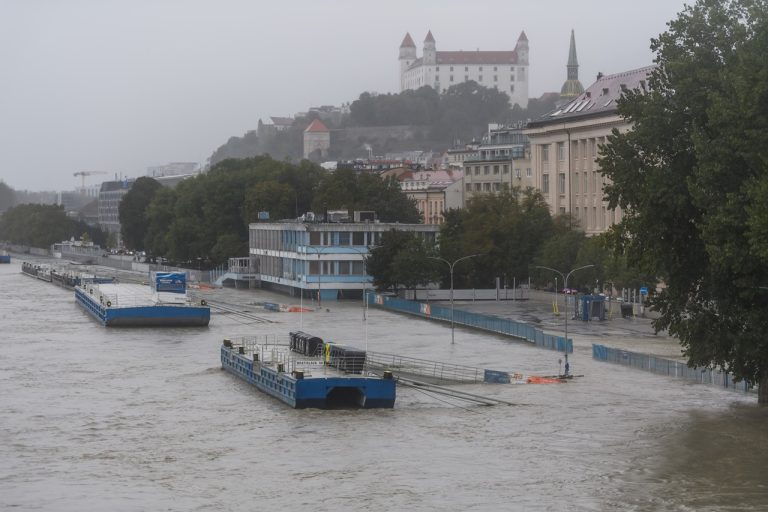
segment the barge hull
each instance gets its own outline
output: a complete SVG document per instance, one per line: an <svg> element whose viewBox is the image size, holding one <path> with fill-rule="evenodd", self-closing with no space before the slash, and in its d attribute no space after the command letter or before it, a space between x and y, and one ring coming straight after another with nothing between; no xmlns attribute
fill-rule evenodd
<svg viewBox="0 0 768 512"><path fill-rule="evenodd" d="M356 376L352 377L340 376L297 379L288 373L280 372L269 366L260 364L226 346L221 346L222 368L251 384L259 390L278 399L294 408L320 408L324 409L341 407L370 408L393 408L396 397L396 384L394 380L375 377Z"/></svg>

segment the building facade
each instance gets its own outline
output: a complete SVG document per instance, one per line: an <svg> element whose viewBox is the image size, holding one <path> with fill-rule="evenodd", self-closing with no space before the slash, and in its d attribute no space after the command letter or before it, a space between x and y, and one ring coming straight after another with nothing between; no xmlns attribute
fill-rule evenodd
<svg viewBox="0 0 768 512"><path fill-rule="evenodd" d="M528 138L524 133L523 125L508 126L490 125L487 133L482 139L475 153L464 160L464 170L462 208L471 199L479 194L497 193L503 190L511 190L513 186L524 188L535 187L536 182L532 171Z"/></svg>
<svg viewBox="0 0 768 512"><path fill-rule="evenodd" d="M442 224L444 220L444 215L446 208L446 189L456 182L461 180L463 176L463 171L443 170L420 170L412 171L408 170L397 177L401 188L408 198L414 201L424 224Z"/></svg>
<svg viewBox="0 0 768 512"><path fill-rule="evenodd" d="M622 213L620 209L610 210L604 198L603 189L607 183L596 161L600 145L606 143L606 139L614 128L624 133L632 127L618 115L616 102L627 88L645 90L649 74L653 70L652 66L612 75L600 76L585 92L556 110L529 124L525 131L530 141L532 167L537 186L543 194L553 214L571 214L588 236L602 233L621 220Z"/></svg>
<svg viewBox="0 0 768 512"><path fill-rule="evenodd" d="M306 159L315 158L319 160L327 158L330 147L330 130L318 119L314 119L305 130L303 134L303 157Z"/></svg>
<svg viewBox="0 0 768 512"><path fill-rule="evenodd" d="M528 58L529 46L525 31L521 33L513 51L437 51L434 37L430 30L424 40L422 56L417 58L417 49L410 34L406 34L401 44L399 52L400 74L400 91L416 90L424 86L429 86L441 93L447 90L450 86L469 81L474 81L483 86L505 92L510 98L510 105L517 104L524 108L528 105Z"/></svg>
<svg viewBox="0 0 768 512"><path fill-rule="evenodd" d="M122 245L120 239L119 205L122 198L131 188L135 180L133 178L121 180L102 182L99 195L98 208L98 224L102 229L111 234L115 234L117 237L118 246Z"/></svg>
<svg viewBox="0 0 768 512"><path fill-rule="evenodd" d="M370 247L380 244L383 233L393 230L414 232L430 241L436 241L440 227L432 225L366 222L338 223L284 221L273 223L252 223L249 227L249 244L252 266L259 270L262 286L293 295L326 300L362 297L363 289L371 287L372 279L366 272L364 260Z"/></svg>

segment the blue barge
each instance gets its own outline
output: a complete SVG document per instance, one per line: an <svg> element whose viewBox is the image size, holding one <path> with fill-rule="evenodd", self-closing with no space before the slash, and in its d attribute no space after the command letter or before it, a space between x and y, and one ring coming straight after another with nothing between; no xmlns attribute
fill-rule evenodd
<svg viewBox="0 0 768 512"><path fill-rule="evenodd" d="M187 297L185 282L172 284L176 291L169 291L161 285L151 287L144 285L125 283L101 283L85 281L74 287L76 302L101 323L106 326L126 327L147 327L166 326L170 327L207 326L210 321L210 309L203 300L198 304L194 303ZM180 279L177 275L167 279ZM162 274L164 280L167 274ZM154 274L152 279L158 279Z"/></svg>
<svg viewBox="0 0 768 512"><path fill-rule="evenodd" d="M353 349L353 362L340 355L341 345L321 342L319 355L309 355L296 351L293 342L296 333L291 333L291 346L263 343L248 338L225 339L220 350L222 368L241 378L263 392L295 408L320 408L324 409L345 408L393 408L396 396L396 384L391 372L384 372L382 377L364 374L363 363L360 359L360 351Z"/></svg>

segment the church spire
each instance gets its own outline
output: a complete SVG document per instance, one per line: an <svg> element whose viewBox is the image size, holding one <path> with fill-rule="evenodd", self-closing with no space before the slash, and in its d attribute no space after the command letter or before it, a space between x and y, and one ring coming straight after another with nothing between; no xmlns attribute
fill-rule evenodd
<svg viewBox="0 0 768 512"><path fill-rule="evenodd" d="M584 89L578 78L578 63L575 40L575 34L573 28L571 32L569 54L567 65L567 78L561 89L560 96L562 100L570 101L572 99L577 97L583 93Z"/></svg>
<svg viewBox="0 0 768 512"><path fill-rule="evenodd" d="M574 30L572 29L571 33L569 54L567 66L567 78L570 80L578 80L578 62L576 49L575 38Z"/></svg>

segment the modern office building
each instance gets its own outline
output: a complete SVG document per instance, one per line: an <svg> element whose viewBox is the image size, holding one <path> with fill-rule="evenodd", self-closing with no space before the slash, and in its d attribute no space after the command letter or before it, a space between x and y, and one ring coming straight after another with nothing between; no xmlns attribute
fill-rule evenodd
<svg viewBox="0 0 768 512"><path fill-rule="evenodd" d="M307 298L319 298L323 300L333 300L345 298L361 298L364 288L370 288L372 280L367 274L364 261L371 247L379 244L384 233L393 230L414 232L430 241L436 241L440 226L415 224L381 223L375 221L357 222L310 222L298 220L288 220L279 222L251 223L249 229L249 244L252 267L258 269L262 287ZM362 215L368 212L357 212L356 216L359 220Z"/></svg>

